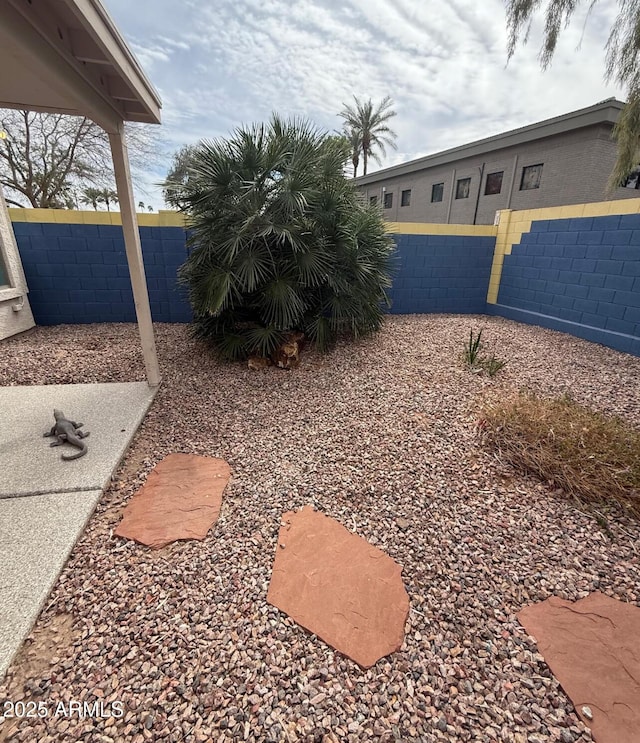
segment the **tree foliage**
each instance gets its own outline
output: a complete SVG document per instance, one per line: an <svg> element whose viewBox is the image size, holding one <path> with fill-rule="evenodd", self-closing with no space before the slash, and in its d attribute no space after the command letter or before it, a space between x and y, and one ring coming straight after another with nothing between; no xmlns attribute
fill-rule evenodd
<svg viewBox="0 0 640 743"><path fill-rule="evenodd" d="M109 212L111 203L118 203L118 197L117 192L112 189L106 188L87 187L83 189L80 199L81 203L92 206L94 210L97 210L99 204L104 204ZM143 202L139 202L139 206L144 210L145 207Z"/></svg>
<svg viewBox="0 0 640 743"><path fill-rule="evenodd" d="M353 178L357 177L357 173L362 149L362 133L359 129L351 127L345 125L344 136L349 148L351 163L353 167Z"/></svg>
<svg viewBox="0 0 640 743"><path fill-rule="evenodd" d="M617 0L618 14L610 31L606 45L605 81L612 81L625 88L627 101L613 132L618 145L618 156L608 184L608 191L612 192L626 179L638 164L640 157L640 0ZM569 24L573 15L581 3L588 5L589 13L599 0L542 0L507 0L507 23L509 36L508 55L511 59L520 38L526 43L534 16L546 2L543 43L539 54L542 68L546 69L552 60L561 30Z"/></svg>
<svg viewBox="0 0 640 743"><path fill-rule="evenodd" d="M99 197L100 203L103 203L106 207L108 212L110 210L110 206L112 203L117 204L118 202L118 196L116 191L112 189L106 188L102 188L99 192Z"/></svg>
<svg viewBox="0 0 640 743"><path fill-rule="evenodd" d="M170 167L165 180L162 184L163 190L163 198L168 206L178 209L182 207L181 195L188 183L190 174L190 169L195 153L197 149L197 145L187 144L174 153Z"/></svg>
<svg viewBox="0 0 640 743"><path fill-rule="evenodd" d="M188 181L179 196L189 219L191 253L179 274L187 286L194 313L194 333L211 341L226 358L242 358L252 354L269 355L280 345L288 331L301 331L323 350L343 331L357 338L380 328L390 277L391 242L378 210L362 205L350 180L344 176L345 148L342 139L325 135L303 120L284 120L274 115L269 123L237 129L229 139L203 142L194 149Z"/></svg>
<svg viewBox="0 0 640 743"><path fill-rule="evenodd" d="M39 208L74 208L84 188L93 187L113 191L113 170L108 135L90 119L65 115L13 110L0 110L0 129L6 132L6 138L0 139L0 186L4 189L7 203L17 206L28 205ZM133 174L149 167L157 157L157 135L151 126L127 125L126 134Z"/></svg>
<svg viewBox="0 0 640 743"><path fill-rule="evenodd" d="M343 172L346 172L352 162L353 155L351 143L344 131L340 132L334 131L334 133L326 135L327 142L332 142L339 150L342 154L343 166Z"/></svg>
<svg viewBox="0 0 640 743"><path fill-rule="evenodd" d="M101 203L101 189L93 187L84 188L80 197L80 203L92 206L93 210L98 210L98 204Z"/></svg>
<svg viewBox="0 0 640 743"><path fill-rule="evenodd" d="M354 96L354 105L343 104L343 111L339 114L344 120L344 126L345 134L351 143L352 149L352 160L354 167L354 178L357 173L360 152L362 154L364 175L366 175L369 158L373 158L376 162L381 163L377 150L386 155L386 146L396 148L395 140L397 135L388 125L388 121L397 114L391 107L393 103L391 98L387 95L375 108L371 99L363 102Z"/></svg>

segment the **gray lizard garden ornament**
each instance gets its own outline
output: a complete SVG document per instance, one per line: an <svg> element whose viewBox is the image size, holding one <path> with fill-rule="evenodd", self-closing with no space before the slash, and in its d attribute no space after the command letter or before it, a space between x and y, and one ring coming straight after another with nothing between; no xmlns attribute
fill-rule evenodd
<svg viewBox="0 0 640 743"><path fill-rule="evenodd" d="M81 440L89 436L89 432L83 432L79 430L83 425L66 419L62 411L54 409L54 417L56 422L49 432L44 434L44 437L56 436L57 440L50 444L51 447L59 446L65 443L78 447L80 451L72 455L61 455L62 460L73 460L81 457L86 454L88 450L86 444Z"/></svg>

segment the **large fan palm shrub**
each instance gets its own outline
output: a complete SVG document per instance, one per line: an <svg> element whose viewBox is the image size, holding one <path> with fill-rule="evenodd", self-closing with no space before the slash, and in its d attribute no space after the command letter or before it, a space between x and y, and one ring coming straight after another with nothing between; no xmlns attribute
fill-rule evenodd
<svg viewBox="0 0 640 743"><path fill-rule="evenodd" d="M180 271L180 279L187 285L194 314L194 333L212 342L225 358L243 358L255 354L267 356L280 346L290 331L301 331L321 349L327 348L342 332L357 337L380 329L390 281L390 265L393 243L386 233L380 210L364 204L343 172L345 153L340 143L301 120L285 121L274 115L269 123L236 130L229 139L201 143L193 153L188 181L181 195L190 230L190 256Z"/></svg>

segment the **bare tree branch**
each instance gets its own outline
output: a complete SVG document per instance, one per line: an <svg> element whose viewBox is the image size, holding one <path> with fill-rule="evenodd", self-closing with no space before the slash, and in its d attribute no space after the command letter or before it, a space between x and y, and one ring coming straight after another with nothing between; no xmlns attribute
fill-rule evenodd
<svg viewBox="0 0 640 743"><path fill-rule="evenodd" d="M21 208L25 205L8 198L5 197L5 203Z"/></svg>
<svg viewBox="0 0 640 743"><path fill-rule="evenodd" d="M0 183L15 199L25 199L31 206L46 208L71 207L78 199L78 195L85 187L94 186L113 191L114 180L111 153L107 134L89 119L62 115L0 109L0 127L8 136L0 141ZM141 173L153 166L160 156L158 128L144 125L127 125L125 132L129 148L133 178L135 184Z"/></svg>

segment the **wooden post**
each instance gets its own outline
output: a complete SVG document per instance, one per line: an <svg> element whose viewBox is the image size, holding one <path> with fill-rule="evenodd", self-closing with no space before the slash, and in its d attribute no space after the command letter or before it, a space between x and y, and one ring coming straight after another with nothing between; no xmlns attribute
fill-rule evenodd
<svg viewBox="0 0 640 743"><path fill-rule="evenodd" d="M126 253L131 279L136 313L141 340L148 384L152 387L158 386L161 379L155 344L148 294L132 187L127 149L124 137L124 126L122 122L117 133L109 133L109 138L114 166L115 176L122 221Z"/></svg>

